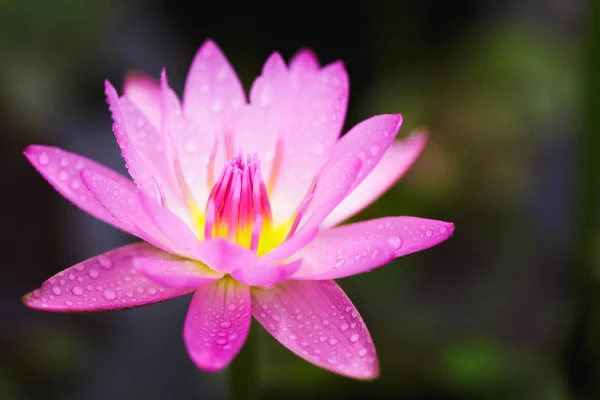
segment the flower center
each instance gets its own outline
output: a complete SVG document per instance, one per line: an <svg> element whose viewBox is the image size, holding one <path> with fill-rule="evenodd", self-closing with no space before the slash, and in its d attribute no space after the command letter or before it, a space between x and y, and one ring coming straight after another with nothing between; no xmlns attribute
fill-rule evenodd
<svg viewBox="0 0 600 400"><path fill-rule="evenodd" d="M260 163L257 155L243 157L241 153L225 163L223 170L213 186L206 205L204 220L204 240L214 237L224 237L261 254L273 248L283 240L283 236L277 232L281 229L274 230L270 204L266 186L261 173Z"/></svg>

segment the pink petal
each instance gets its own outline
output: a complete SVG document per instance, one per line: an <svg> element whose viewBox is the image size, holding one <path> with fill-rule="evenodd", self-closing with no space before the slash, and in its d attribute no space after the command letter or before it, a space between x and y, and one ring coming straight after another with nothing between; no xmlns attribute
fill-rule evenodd
<svg viewBox="0 0 600 400"><path fill-rule="evenodd" d="M326 66L316 74L310 82L304 83L310 72L298 70L300 64L310 71L313 67L306 61L295 62L289 76L288 90L292 93L291 107L280 111L283 118L281 136L283 153L278 178L271 197L274 217L276 222L289 220L299 205L299 200L308 190L317 173L323 165L342 128L345 116L348 97L348 78L343 63L337 62ZM299 87L297 93L291 92L294 85ZM303 82L302 86L297 82Z"/></svg>
<svg viewBox="0 0 600 400"><path fill-rule="evenodd" d="M309 204L303 216L298 217L304 222L300 222L300 228L293 235L272 251L264 255L261 259L261 264L274 264L279 262L292 255L312 241L318 232L320 225L330 213L344 198L348 192L361 168L361 163L359 159L351 157L340 161L334 165L326 168L326 172L319 176L314 190L312 199Z"/></svg>
<svg viewBox="0 0 600 400"><path fill-rule="evenodd" d="M31 145L25 149L24 154L36 169L59 193L84 211L103 221L127 232L131 232L129 226L112 217L94 197L80 179L80 170L85 169L96 171L111 178L127 189L135 189L133 183L115 171L110 169L84 157L58 148L39 145Z"/></svg>
<svg viewBox="0 0 600 400"><path fill-rule="evenodd" d="M251 286L258 286L269 287L287 279L295 273L300 266L302 260L297 260L289 263L270 265L251 265L233 270L230 275L239 282Z"/></svg>
<svg viewBox="0 0 600 400"><path fill-rule="evenodd" d="M203 262L213 270L224 273L229 273L236 269L254 266L258 263L258 256L253 252L241 246L220 238L203 241L199 245L199 260Z"/></svg>
<svg viewBox="0 0 600 400"><path fill-rule="evenodd" d="M82 262L59 273L48 280L38 289L24 296L24 302L29 307L48 311L69 312L82 312L112 310L135 307L165 300L188 293L190 290L171 289L161 286L141 275L133 266L133 260L139 256L159 256L161 251L145 243L139 243L121 247Z"/></svg>
<svg viewBox="0 0 600 400"><path fill-rule="evenodd" d="M392 144L375 167L365 178L333 211L326 219L323 224L323 228L334 226L359 212L374 201L385 192L398 180L404 175L409 168L416 160L423 150L427 142L427 135L424 133L415 133L403 140Z"/></svg>
<svg viewBox="0 0 600 400"><path fill-rule="evenodd" d="M165 140L140 111L126 98L119 99L116 89L106 80L106 89L107 101L110 107L114 122L113 129L123 157L129 172L140 190L150 197L158 200L163 199L174 210L187 210L180 193L175 177L172 173L172 160L168 158L165 148Z"/></svg>
<svg viewBox="0 0 600 400"><path fill-rule="evenodd" d="M289 281L268 289L252 289L252 313L261 325L286 347L299 356L318 366L339 374L358 379L372 379L378 376L378 363L374 346L366 326L353 305L341 288L334 281Z"/></svg>
<svg viewBox="0 0 600 400"><path fill-rule="evenodd" d="M117 220L126 227L128 231L142 239L168 252L174 251L180 254L194 257L196 253L197 240L189 228L167 209L163 208L137 190L122 185L106 176L91 170L82 170L82 180L96 200Z"/></svg>
<svg viewBox="0 0 600 400"><path fill-rule="evenodd" d="M134 266L145 276L155 282L165 287L176 289L194 289L216 281L222 278L224 274L213 271L204 265L194 261L181 259L165 253L161 253L156 256L148 257L137 257L134 261Z"/></svg>
<svg viewBox="0 0 600 400"><path fill-rule="evenodd" d="M362 161L362 168L357 177L350 190L359 185L376 165L393 141L402 123L402 117L398 114L395 115L379 115L363 121L355 126L337 142L332 150L331 160L330 163L352 156L359 157Z"/></svg>
<svg viewBox="0 0 600 400"><path fill-rule="evenodd" d="M246 102L245 92L233 68L216 44L208 39L200 48L193 61L186 81L183 100L185 114L192 119L208 110L217 130L226 134L231 134L238 112ZM199 126L201 121L197 121Z"/></svg>
<svg viewBox="0 0 600 400"><path fill-rule="evenodd" d="M204 207L210 190L209 183L209 164L214 148L217 144L216 140L217 136L211 123L209 112L204 109L199 109L192 119L183 113L179 100L173 90L169 87L164 69L161 80L162 132L169 144L168 150L173 161L172 169L177 165L180 170L185 188L198 207ZM223 155L219 153L219 159L215 161L216 171L211 171L215 175L219 174L223 161Z"/></svg>
<svg viewBox="0 0 600 400"><path fill-rule="evenodd" d="M310 84L319 71L320 65L316 55L311 51L307 49L302 49L293 57L289 64L290 76L290 84L293 91L298 91Z"/></svg>
<svg viewBox="0 0 600 400"><path fill-rule="evenodd" d="M251 320L251 305L250 290L248 286L242 285L230 279L223 279L215 283L197 289L191 303L185 323L184 330L184 341L190 356L196 365L201 369L207 371L218 371L227 366L238 353L245 341L249 331Z"/></svg>
<svg viewBox="0 0 600 400"><path fill-rule="evenodd" d="M321 232L313 242L298 253L298 257L303 257L302 265L292 278L316 280L341 278L369 271L386 264L394 258L416 252L437 245L451 236L455 226L451 223L414 217L386 217L342 226Z"/></svg>
<svg viewBox="0 0 600 400"><path fill-rule="evenodd" d="M140 72L136 72L128 75L126 78L123 90L124 96L140 110L155 129L160 129L161 125L160 89L157 81L145 74Z"/></svg>

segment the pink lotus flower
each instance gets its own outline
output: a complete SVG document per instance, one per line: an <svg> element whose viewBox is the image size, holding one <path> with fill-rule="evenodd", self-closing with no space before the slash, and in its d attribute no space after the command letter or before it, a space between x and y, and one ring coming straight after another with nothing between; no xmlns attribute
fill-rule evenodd
<svg viewBox="0 0 600 400"><path fill-rule="evenodd" d="M427 137L421 133L393 143L402 120L400 115L380 115L361 122L340 138L348 97L348 77L341 61L321 67L310 51L300 51L287 66L278 53L271 54L251 88L249 102L232 67L217 46L209 40L200 49L191 66L181 103L168 84L164 70L159 83L141 74L128 77L121 98L107 81L106 93L114 121L113 130L133 181L84 157L53 147L33 145L24 150L27 158L58 192L88 213L143 240L91 258L61 272L23 298L28 307L50 311L71 312L110 310L140 306L194 292L184 327L184 342L191 357L200 370L217 371L228 365L244 344L253 317L285 347L315 365L352 378L367 379L378 376L378 362L371 336L353 304L333 280L372 270L398 257L431 247L449 238L455 227L450 223L413 217L387 217L338 227L334 226L364 208L399 179L422 151Z"/></svg>

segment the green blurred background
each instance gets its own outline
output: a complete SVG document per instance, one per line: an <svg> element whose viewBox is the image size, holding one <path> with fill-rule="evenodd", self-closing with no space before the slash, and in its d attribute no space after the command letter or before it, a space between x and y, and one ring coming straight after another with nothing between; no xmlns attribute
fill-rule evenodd
<svg viewBox="0 0 600 400"><path fill-rule="evenodd" d="M260 335L260 383L265 399L600 399L600 230L598 217L600 178L600 85L596 76L600 71L598 1L568 0L431 0L334 2L311 0L296 2L54 0L0 0L0 157L2 277L0 281L0 399L112 399L227 399L227 372L211 375L197 371L185 352L181 336L188 298L117 313L74 315L49 314L28 310L19 298L53 274L81 260L133 240L86 215L57 195L20 154L28 143L58 145L124 171L102 91L105 77L119 86L126 72L139 68L157 77L162 66L167 67L172 85L181 92L189 63L204 38L214 38L234 65L247 89L273 49L288 58L300 47L311 47L325 63L343 58L350 75L351 91L347 128L373 114L400 112L405 117L400 136L425 126L431 134L426 151L403 180L355 220L387 215L413 215L455 222L455 236L435 249L405 257L377 271L339 281L366 320L379 352L382 377L373 383L355 382L318 369L290 353L262 331Z"/></svg>

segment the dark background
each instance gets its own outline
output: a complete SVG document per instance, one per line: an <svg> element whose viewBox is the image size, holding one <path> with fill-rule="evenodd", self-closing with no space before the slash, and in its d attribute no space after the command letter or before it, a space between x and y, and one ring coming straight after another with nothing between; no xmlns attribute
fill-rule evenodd
<svg viewBox="0 0 600 400"><path fill-rule="evenodd" d="M551 399L600 399L600 229L598 224L600 143L600 88L595 77L600 71L600 58L596 43L597 2L578 0L461 0L245 2L211 1L0 0L0 183L2 274L0 281L0 399L112 399L226 399L228 372L212 375L197 371L185 352L181 334L188 298L117 313L65 315L29 311L19 298L58 271L86 258L133 240L79 211L53 191L20 154L28 143L55 144L124 171L102 91L105 77L119 87L126 72L139 68L157 77L162 66L167 67L171 84L180 92L194 52L206 38L214 38L232 62L247 89L272 50L280 51L287 60L300 47L311 47L325 64L343 58L350 75L351 95L346 128L374 114L400 112L405 118L400 137L419 127L427 127L431 134L427 150L403 180L355 220L385 215L413 215L455 222L455 237L433 249L397 260L386 268L340 281L367 323L378 349L382 376L373 383L355 382L321 370L291 354L266 334L260 335L260 381L265 399Z"/></svg>

